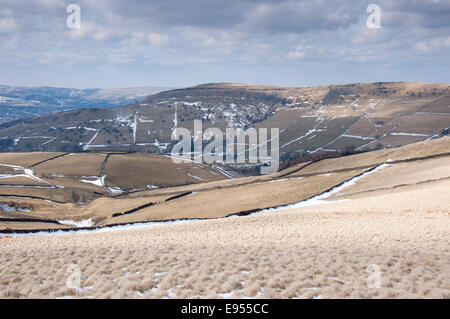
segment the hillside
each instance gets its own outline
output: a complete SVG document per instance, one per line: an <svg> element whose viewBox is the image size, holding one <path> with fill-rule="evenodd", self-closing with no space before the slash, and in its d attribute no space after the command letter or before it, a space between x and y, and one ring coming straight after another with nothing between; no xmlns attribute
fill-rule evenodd
<svg viewBox="0 0 450 319"><path fill-rule="evenodd" d="M450 232L447 200L447 212L423 208L425 203L435 203L444 200L441 189L450 186L448 182L431 182L418 190L412 186L396 189L381 195L354 200L344 208L331 204L300 209L292 209L236 218L183 222L177 224L145 225L98 231L16 237L0 236L2 248L0 252L2 280L0 284L0 297L7 298L234 298L436 298L448 299L450 295L449 283L450 271L448 239ZM83 272L78 290L64 285L74 265ZM377 268L381 271L380 288L368 289L368 280ZM420 212L413 209L415 204L419 204Z"/></svg>
<svg viewBox="0 0 450 319"><path fill-rule="evenodd" d="M114 197L123 194L155 189L213 181L226 180L239 176L230 174L217 165L209 166L204 164L190 163L176 164L168 157L159 155L138 153L129 154L119 153L62 153L40 152L36 153L0 153L0 210L11 211L31 208L35 210L45 210L53 206L61 213L69 207L78 208L83 207L99 197Z"/></svg>
<svg viewBox="0 0 450 319"><path fill-rule="evenodd" d="M450 124L450 97L449 84L399 83L352 84L315 87L282 87L235 84L209 84L157 93L123 107L111 109L90 109L76 110L18 120L0 125L0 147L3 152L33 151L132 151L158 153L168 153L172 149L171 132L176 127L193 128L193 119L202 119L204 129L209 127L276 128L280 129L280 151L282 162L302 155L355 150L359 151L395 147L447 135Z"/></svg>
<svg viewBox="0 0 450 319"><path fill-rule="evenodd" d="M266 209L285 207L300 208L332 201L336 202L381 194L409 186L419 188L424 185L437 181L444 183L447 188L450 175L450 136L401 147L300 164L274 174L260 176L232 178L219 167L209 167L195 163L175 165L167 156L142 154L118 154L84 153L79 154L17 153L0 154L0 230L6 231L96 226L100 227L141 222L178 220L185 219L207 219L246 215ZM426 206L409 205L407 209L426 209L448 211L448 193L442 192L442 198L435 203L426 202ZM345 210L345 202L341 208Z"/></svg>
<svg viewBox="0 0 450 319"><path fill-rule="evenodd" d="M92 185L91 192L103 192L103 196L77 205L60 199L48 200L2 196L0 203L0 253L1 265L0 298L339 298L450 298L449 277L450 196L450 136L390 149L301 164L271 175L219 180L175 187L128 191L115 195L100 185ZM2 154L0 162L28 166L28 170L2 164L2 174L22 174L34 187L23 188L26 192L46 190L41 183L45 181L65 187L58 190L70 191L80 187L80 174L97 174L102 154L65 155L49 161L47 153ZM116 163L106 166L105 185L115 185ZM82 274L78 286L64 285L75 268ZM149 155L133 154L138 158L113 156L108 161L135 161ZM186 170L208 173L190 164ZM147 166L151 169L151 163L162 156L152 155ZM78 161L86 166L73 165Z"/></svg>

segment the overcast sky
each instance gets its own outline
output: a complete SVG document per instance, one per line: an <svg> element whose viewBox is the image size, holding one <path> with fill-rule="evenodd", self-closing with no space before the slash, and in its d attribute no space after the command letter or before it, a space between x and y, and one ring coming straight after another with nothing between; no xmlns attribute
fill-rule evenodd
<svg viewBox="0 0 450 319"><path fill-rule="evenodd" d="M232 82L299 86L380 81L405 81L450 82L450 0L381 0L377 1L311 0L146 0L97 0L93 1L59 0L0 0L0 84L32 86L50 86L88 88L150 86L186 86L211 82ZM69 29L65 23L69 14L65 10L69 3L78 3L81 9L81 29ZM369 29L365 23L369 15L366 10L370 3L378 4L381 9L381 29Z"/></svg>

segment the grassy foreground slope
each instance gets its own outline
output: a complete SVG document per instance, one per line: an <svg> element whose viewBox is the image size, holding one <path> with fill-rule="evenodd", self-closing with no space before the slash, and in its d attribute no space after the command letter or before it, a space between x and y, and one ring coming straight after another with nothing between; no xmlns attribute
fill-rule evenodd
<svg viewBox="0 0 450 319"><path fill-rule="evenodd" d="M235 218L228 218L122 228L111 228L88 233L74 233L62 235L0 236L0 276L0 298L286 298L450 298L450 209L448 157L442 156L430 159L388 164L334 194L331 203L320 203L314 206L296 207ZM67 281L74 269L80 269L80 287L67 286ZM448 151L449 139L433 141L431 149L439 144ZM394 158L405 156L405 149L390 155ZM416 146L425 149L432 142L426 142ZM275 188L283 182L272 182ZM379 277L379 282L370 280Z"/></svg>

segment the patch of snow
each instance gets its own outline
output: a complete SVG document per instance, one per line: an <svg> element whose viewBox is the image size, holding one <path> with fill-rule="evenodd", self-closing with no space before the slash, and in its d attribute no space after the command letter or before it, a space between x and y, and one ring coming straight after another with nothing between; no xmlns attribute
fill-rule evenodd
<svg viewBox="0 0 450 319"><path fill-rule="evenodd" d="M330 149L322 148L322 151L331 152L337 152L337 150Z"/></svg>
<svg viewBox="0 0 450 319"><path fill-rule="evenodd" d="M39 145L41 146L45 145L55 140L57 137L54 137L45 142Z"/></svg>
<svg viewBox="0 0 450 319"><path fill-rule="evenodd" d="M60 230L52 232L44 231L33 233L28 233L2 234L0 231L0 236L22 237L31 236L50 236L57 235L80 234L95 233L100 232L111 231L134 228L158 227L159 226L176 224L194 222L200 222L205 221L200 219L181 219L179 220L166 221L158 222L143 222L124 225L120 225L89 230L78 230L64 231ZM52 202L47 200L45 201Z"/></svg>
<svg viewBox="0 0 450 319"><path fill-rule="evenodd" d="M391 132L391 135L398 136L408 136L425 137L429 137L430 135L414 133L397 132L393 132L392 134Z"/></svg>
<svg viewBox="0 0 450 319"><path fill-rule="evenodd" d="M69 226L79 228L87 227L91 227L94 225L91 219L91 218L88 219L79 221L65 220L59 220L58 223Z"/></svg>
<svg viewBox="0 0 450 319"><path fill-rule="evenodd" d="M137 143L136 142L137 124L138 126L137 117L138 119L137 113L136 111L134 118L134 120L131 125L130 125L133 131L133 144Z"/></svg>
<svg viewBox="0 0 450 319"><path fill-rule="evenodd" d="M154 120L143 118L145 117L139 117L139 122L142 123L153 123L154 121Z"/></svg>
<svg viewBox="0 0 450 319"><path fill-rule="evenodd" d="M193 175L189 173L187 175L195 179L202 181L208 181L204 179L197 176Z"/></svg>
<svg viewBox="0 0 450 319"><path fill-rule="evenodd" d="M0 164L0 166L12 168L12 169L17 171L18 170L24 170L24 167L20 166L5 164Z"/></svg>
<svg viewBox="0 0 450 319"><path fill-rule="evenodd" d="M176 294L172 292L171 291L170 289L168 292L167 290L167 297L170 298L175 298L176 296Z"/></svg>
<svg viewBox="0 0 450 319"><path fill-rule="evenodd" d="M283 148L289 145L306 137L315 132L316 132L316 129L314 128L312 129L311 129L305 134L299 137L288 142L281 146L281 148Z"/></svg>
<svg viewBox="0 0 450 319"><path fill-rule="evenodd" d="M229 173L229 172L224 170L218 166L212 165L212 167L216 169L225 176L232 179L232 178L236 178L234 176Z"/></svg>
<svg viewBox="0 0 450 319"><path fill-rule="evenodd" d="M114 194L122 194L123 192L120 188L116 187L108 187L108 189L107 187L108 191Z"/></svg>
<svg viewBox="0 0 450 319"><path fill-rule="evenodd" d="M177 119L177 105L179 104L175 104L175 110L174 115L173 126L174 124L173 130L177 129L178 122Z"/></svg>
<svg viewBox="0 0 450 319"><path fill-rule="evenodd" d="M332 189L321 194L305 200L293 204L282 206L276 208L272 208L266 209L250 214L251 215L263 212L281 210L292 208L296 208L307 207L324 204L334 203L341 202L347 200L331 201L326 201L325 199L333 195L354 184L361 179L369 175L373 174L382 169L391 165L384 163L372 169L343 183L340 185L333 188Z"/></svg>
<svg viewBox="0 0 450 319"><path fill-rule="evenodd" d="M233 290L232 292L226 293L218 293L217 295L222 298L224 299L228 299L232 297L234 294Z"/></svg>
<svg viewBox="0 0 450 319"><path fill-rule="evenodd" d="M353 138L364 140L373 140L376 138L372 137L365 137L353 135L344 134L340 136L344 137Z"/></svg>
<svg viewBox="0 0 450 319"><path fill-rule="evenodd" d="M92 147L91 144L95 139L98 135L100 131L101 130L97 130L96 132L91 139L87 142L83 148L83 150L87 150L85 149Z"/></svg>
<svg viewBox="0 0 450 319"><path fill-rule="evenodd" d="M28 209L23 209L19 207L11 206L8 205L3 203L0 203L0 211L13 212L30 212L30 210Z"/></svg>
<svg viewBox="0 0 450 319"><path fill-rule="evenodd" d="M34 139L36 138L49 139L54 137L44 136L31 136L29 137L22 137L22 139Z"/></svg>
<svg viewBox="0 0 450 319"><path fill-rule="evenodd" d="M98 186L103 187L103 180L102 182L103 178L101 177L96 177L96 179L94 180L86 180L84 179L80 180L81 182L93 184Z"/></svg>
<svg viewBox="0 0 450 319"><path fill-rule="evenodd" d="M349 282L345 282L345 281L340 279L337 277L328 277L328 278L333 280L339 283L344 284L349 284Z"/></svg>
<svg viewBox="0 0 450 319"><path fill-rule="evenodd" d="M28 177L30 178L46 184L52 184L42 179L35 176L33 170L28 168L24 168L24 174Z"/></svg>

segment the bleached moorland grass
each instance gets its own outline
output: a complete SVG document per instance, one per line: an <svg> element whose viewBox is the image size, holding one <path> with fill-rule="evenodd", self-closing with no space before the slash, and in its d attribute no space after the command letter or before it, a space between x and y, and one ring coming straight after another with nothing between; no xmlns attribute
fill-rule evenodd
<svg viewBox="0 0 450 319"><path fill-rule="evenodd" d="M15 165L26 167L51 158L64 154L60 152L37 152L17 153L0 153L0 163L4 164Z"/></svg>
<svg viewBox="0 0 450 319"><path fill-rule="evenodd" d="M450 187L450 182L446 180L418 186L406 186L346 202L270 212L243 217L116 230L107 230L86 234L52 235L16 237L0 237L0 297L5 298L73 297L78 298L200 298L204 297L297 298L412 298L450 298L450 237L449 200L442 192ZM381 288L367 288L367 279L370 274L366 267L376 263L381 269ZM81 285L79 289L68 288L65 283L71 274L68 270L70 264L77 264L81 271Z"/></svg>
<svg viewBox="0 0 450 319"><path fill-rule="evenodd" d="M385 149L374 152L367 152L343 158L335 158L322 160L306 167L297 173L298 175L309 174L316 174L329 172L335 170L354 168L359 166L376 165L392 160L396 161L401 160L431 156L439 154L448 153L450 148L450 137L442 137L444 138L406 145L402 147Z"/></svg>

